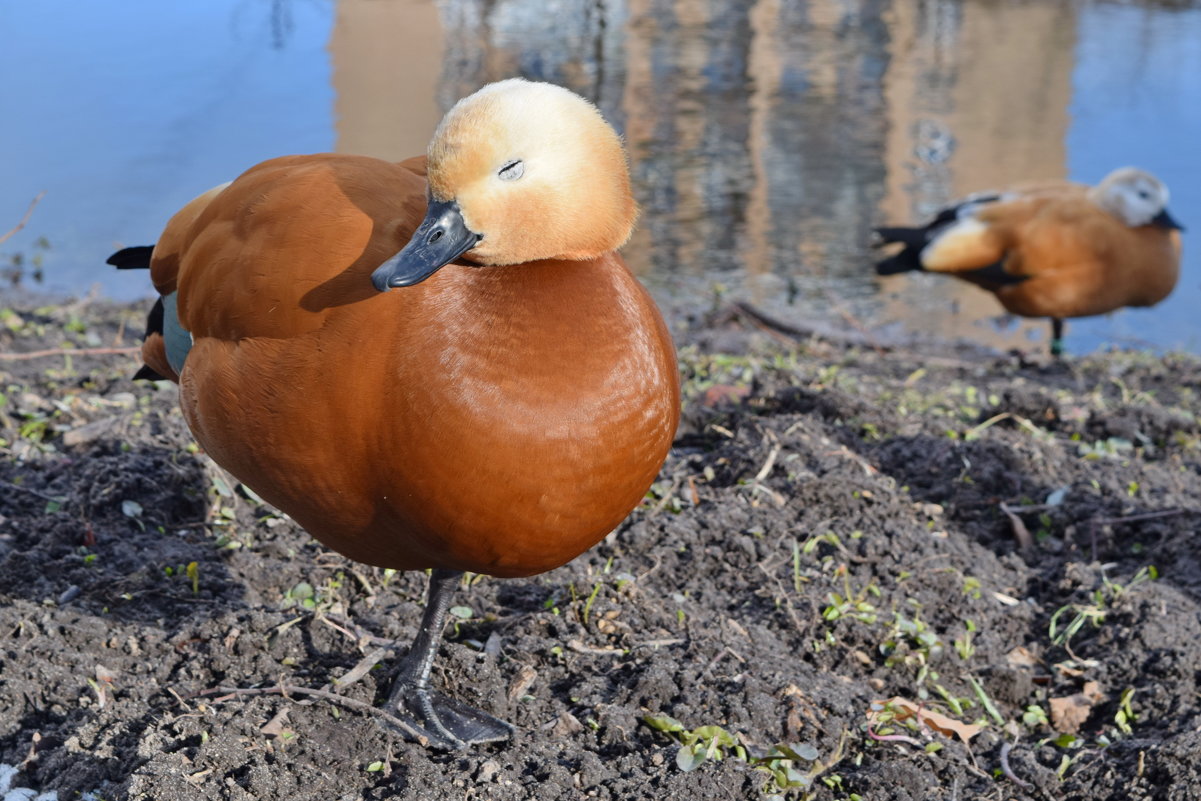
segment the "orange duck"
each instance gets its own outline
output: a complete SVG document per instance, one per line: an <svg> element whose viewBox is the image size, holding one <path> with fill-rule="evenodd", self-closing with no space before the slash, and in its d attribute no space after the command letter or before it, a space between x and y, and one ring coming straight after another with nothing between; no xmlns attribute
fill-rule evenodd
<svg viewBox="0 0 1201 801"><path fill-rule="evenodd" d="M533 575L561 566L598 542L640 502L667 455L679 417L679 388L674 346L656 306L615 250L628 239L637 216L621 141L594 106L562 87L515 79L489 85L456 104L441 122L425 156L395 164L364 157L325 154L272 159L193 200L171 219L155 248L130 248L109 259L119 267L148 266L161 299L151 316L141 376L178 380L182 410L197 441L212 458L326 545L357 561L398 570L432 569L422 626L400 666L388 703L391 712L412 724L413 735L443 749L505 739L510 725L430 689L429 676L454 587L465 570L508 578Z"/></svg>
<svg viewBox="0 0 1201 801"><path fill-rule="evenodd" d="M925 226L876 228L881 244L902 243L902 250L876 264L879 275L918 270L951 274L993 292L1008 312L1023 316L1052 318L1051 354L1062 354L1064 319L1104 314L1126 306L1152 306L1170 295L1178 279L1181 253L1180 226L1167 211L1168 189L1160 180L1145 171L1127 167L1113 171L1096 188L1073 184L1043 184L1009 192L974 195L940 212Z"/></svg>

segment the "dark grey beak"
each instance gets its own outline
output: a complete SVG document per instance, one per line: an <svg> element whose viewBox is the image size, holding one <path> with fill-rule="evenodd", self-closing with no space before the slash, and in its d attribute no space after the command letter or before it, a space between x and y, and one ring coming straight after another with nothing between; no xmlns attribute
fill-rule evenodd
<svg viewBox="0 0 1201 801"><path fill-rule="evenodd" d="M372 274L372 283L377 290L383 292L391 288L412 286L428 278L438 270L472 248L481 240L483 236L468 230L456 201L438 201L430 199L425 217L406 246L398 253L384 262Z"/></svg>
<svg viewBox="0 0 1201 801"><path fill-rule="evenodd" d="M1170 215L1166 208L1150 221L1150 224L1169 229L1174 229L1184 231L1184 227Z"/></svg>

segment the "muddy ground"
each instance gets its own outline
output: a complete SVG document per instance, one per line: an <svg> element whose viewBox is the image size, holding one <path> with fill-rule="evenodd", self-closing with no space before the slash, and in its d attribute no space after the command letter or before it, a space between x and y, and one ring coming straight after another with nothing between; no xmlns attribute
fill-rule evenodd
<svg viewBox="0 0 1201 801"><path fill-rule="evenodd" d="M393 575L346 561L249 496L195 448L177 409L175 387L128 380L137 359L116 352L0 360L0 763L20 769L0 786L106 799L770 799L1201 799L1201 541L1201 365L1195 358L1119 352L1071 360L1066 366L1028 365L1008 356L925 347L898 351L779 336L731 311L679 323L687 406L678 441L650 498L605 542L564 568L525 581L477 577L459 593L456 619L436 667L435 683L517 725L512 742L456 754L429 752L389 734L378 716L337 699L376 703L385 691L389 664L381 643L414 635L425 576ZM0 311L0 353L129 347L141 329L140 311L95 302ZM271 693L283 685L338 694Z"/></svg>

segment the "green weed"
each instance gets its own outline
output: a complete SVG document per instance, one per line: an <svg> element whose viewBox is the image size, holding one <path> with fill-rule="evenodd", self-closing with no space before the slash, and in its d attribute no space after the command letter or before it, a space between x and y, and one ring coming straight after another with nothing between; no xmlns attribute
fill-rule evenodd
<svg viewBox="0 0 1201 801"><path fill-rule="evenodd" d="M842 790L842 778L836 775L826 776L822 775L841 760L846 733L841 738L835 753L825 760L819 760L820 752L811 744L774 744L763 755L758 755L736 734L732 734L720 726L708 725L689 730L676 719L665 715L648 715L641 718L647 726L668 736L680 744L676 758L677 766L684 771L694 770L707 761L719 761L727 757L742 762L767 775L767 780L761 789L766 801L782 801L792 790L800 790L802 799L811 799L815 783L820 778L829 788Z"/></svg>

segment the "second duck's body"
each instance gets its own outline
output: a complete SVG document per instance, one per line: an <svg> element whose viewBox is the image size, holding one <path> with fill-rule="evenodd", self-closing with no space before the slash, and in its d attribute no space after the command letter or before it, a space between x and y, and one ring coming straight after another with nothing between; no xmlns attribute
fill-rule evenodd
<svg viewBox="0 0 1201 801"><path fill-rule="evenodd" d="M1104 314L1126 306L1152 306L1168 296L1178 280L1180 260L1179 225L1167 212L1168 191L1160 181L1144 171L1124 167L1111 173L1096 187L1068 184L1035 185L1007 192L975 195L939 213L930 223L920 227L893 227L876 229L883 243L902 243L902 250L876 264L881 275L914 270L947 273L990 290L1010 313L1030 317L1050 317L1053 324L1052 351L1058 351L1063 319Z"/></svg>

